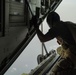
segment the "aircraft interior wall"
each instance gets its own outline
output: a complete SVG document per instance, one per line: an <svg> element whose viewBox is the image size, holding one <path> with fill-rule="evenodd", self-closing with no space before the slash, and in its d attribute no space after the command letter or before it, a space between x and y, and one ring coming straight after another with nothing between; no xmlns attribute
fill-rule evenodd
<svg viewBox="0 0 76 75"><path fill-rule="evenodd" d="M25 38L27 33L28 33L28 28L26 24L26 17L28 20L27 15L26 11L27 13L26 8L27 8L24 3L25 2L19 2L12 0L5 0L5 13L3 13L5 16L5 21L2 22L5 22L5 27L3 27L4 29L4 36L1 35L0 40L0 71L3 67L4 66L10 61L10 57L13 53L15 50Z"/></svg>
<svg viewBox="0 0 76 75"><path fill-rule="evenodd" d="M0 12L1 10L0 15L0 74L2 75L1 72L4 68L7 65L9 67L7 64L11 61L11 59L20 51L18 50L22 47L20 45L22 44L23 46L26 42L26 45L30 42L31 39L32 40L33 37L35 33L34 27L30 25L30 18L31 20L32 16L37 15L38 18L41 18L42 16L42 19L40 23L38 25L41 23L48 13L50 11L50 7L53 12L62 0L47 0L49 1L45 0L0 0ZM26 40L27 41L29 42L27 44ZM4 73L6 70L3 71L3 72ZM48 8L48 12L47 11ZM28 38L27 37L28 34ZM29 41L29 37L30 39ZM24 41L25 39L26 41ZM20 52L21 54L21 51Z"/></svg>
<svg viewBox="0 0 76 75"><path fill-rule="evenodd" d="M8 65L11 60L12 59L13 59L13 62L17 57L14 59L12 58L15 57L16 54L17 56L17 53L21 53L21 51L19 52L20 49L23 44L27 44L25 45L29 44L26 42L29 42L29 38L33 39L31 38L34 37L30 35L32 35L34 31L33 30L32 31L33 27L30 28L29 20L30 20L32 16L28 7L28 5L27 5L25 0L1 0L0 9L1 10L0 17L1 21L0 21L1 23L0 24L1 28L0 26L1 29L0 34L1 32L0 37L0 74L1 74L5 71L7 70L3 70L6 65ZM32 9L31 7L33 13L35 13L35 10L36 4L34 4L34 1L30 1L30 3L28 4L32 5ZM2 18L1 16L2 14ZM27 36L28 34L28 38Z"/></svg>

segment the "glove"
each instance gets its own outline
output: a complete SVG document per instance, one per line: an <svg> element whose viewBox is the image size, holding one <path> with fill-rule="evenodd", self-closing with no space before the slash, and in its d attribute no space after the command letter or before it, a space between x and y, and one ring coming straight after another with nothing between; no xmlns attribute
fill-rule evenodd
<svg viewBox="0 0 76 75"><path fill-rule="evenodd" d="M36 16L37 15L33 16L30 22L33 26L34 25L35 28L39 27L37 24L37 20L38 20Z"/></svg>

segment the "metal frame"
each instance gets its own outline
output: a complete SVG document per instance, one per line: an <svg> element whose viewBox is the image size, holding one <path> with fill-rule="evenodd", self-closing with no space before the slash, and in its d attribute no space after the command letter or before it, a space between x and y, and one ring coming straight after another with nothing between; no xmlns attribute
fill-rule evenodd
<svg viewBox="0 0 76 75"><path fill-rule="evenodd" d="M4 36L5 34L5 0L1 0L1 27L0 36Z"/></svg>

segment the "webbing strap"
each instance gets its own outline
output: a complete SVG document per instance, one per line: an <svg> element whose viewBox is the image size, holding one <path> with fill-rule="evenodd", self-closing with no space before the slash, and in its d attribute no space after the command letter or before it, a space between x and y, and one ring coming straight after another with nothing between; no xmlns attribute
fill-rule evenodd
<svg viewBox="0 0 76 75"><path fill-rule="evenodd" d="M68 68L65 68L60 71L57 72L56 75L76 75L76 73L74 71L76 70L74 69L74 65L72 62L69 58L67 58L67 63L65 64L69 65ZM66 61L65 62L66 62ZM68 64L67 63L68 63ZM65 66L66 67L66 66Z"/></svg>
<svg viewBox="0 0 76 75"><path fill-rule="evenodd" d="M58 72L54 75L73 75L72 71L60 71L62 72Z"/></svg>

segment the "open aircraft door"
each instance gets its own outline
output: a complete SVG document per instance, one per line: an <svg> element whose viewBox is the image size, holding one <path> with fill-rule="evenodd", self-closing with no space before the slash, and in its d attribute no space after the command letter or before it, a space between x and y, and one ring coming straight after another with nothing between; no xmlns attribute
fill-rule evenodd
<svg viewBox="0 0 76 75"><path fill-rule="evenodd" d="M31 17L32 18L35 14L38 18L38 25L40 25L48 14L50 13L48 12L54 11L55 11L55 10L61 2L63 0L0 0L0 12L1 10L0 15L0 75L3 75L5 72L11 65L21 53L28 44L29 42L30 44L30 42L36 33L34 29L33 25L30 24Z"/></svg>

